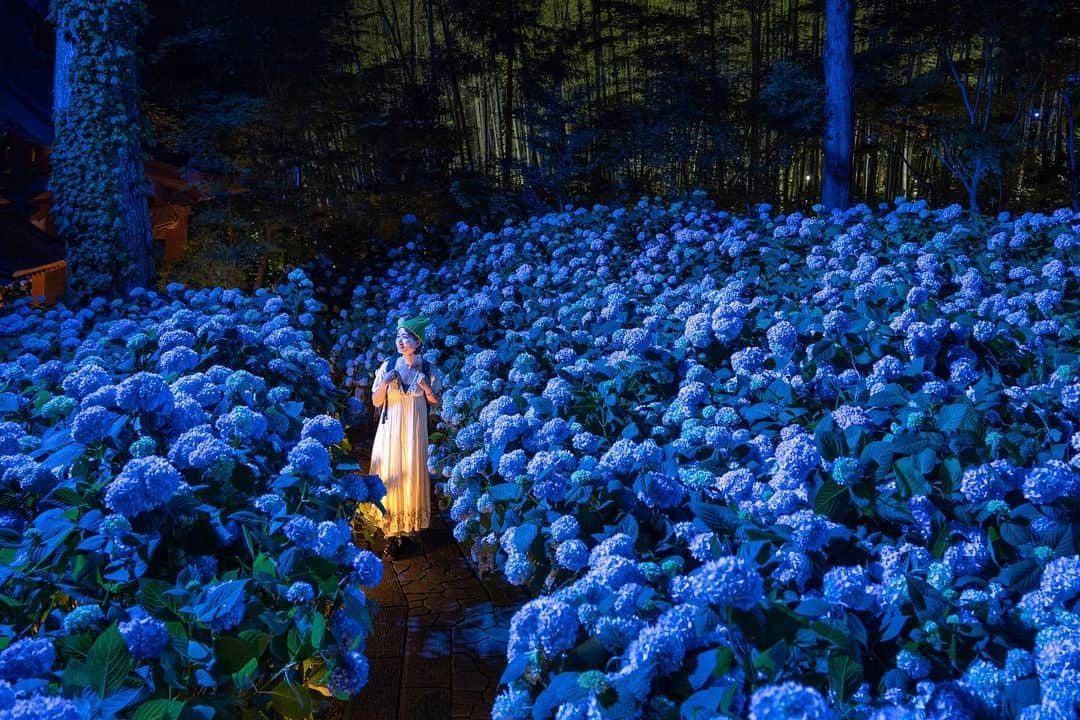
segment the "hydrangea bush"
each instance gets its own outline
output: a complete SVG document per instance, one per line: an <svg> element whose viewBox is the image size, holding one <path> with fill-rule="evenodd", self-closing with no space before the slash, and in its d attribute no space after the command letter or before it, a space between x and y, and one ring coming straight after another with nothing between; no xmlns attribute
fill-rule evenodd
<svg viewBox="0 0 1080 720"><path fill-rule="evenodd" d="M373 610L361 588L378 583L383 567L377 557L354 546L349 522L357 503L377 502L385 492L377 477L361 475L342 448L343 427L332 414L342 395L330 380L330 364L312 350L310 327L320 308L303 273L295 272L275 291L190 290L171 284L165 294L137 291L127 300L94 300L82 309L36 309L17 303L0 314L0 678L0 717L68 718L307 717L330 696L347 697L366 685L369 667L363 653Z"/></svg>
<svg viewBox="0 0 1080 720"><path fill-rule="evenodd" d="M365 277L337 323L335 358L362 387L389 346L396 317L423 313L437 335L426 355L448 379L438 433L432 436L431 466L443 474L457 539L469 544L476 563L538 593L514 616L495 719L696 718L1067 718L1080 711L1080 557L1076 539L1080 493L1079 215L1070 211L962 219L959 205L933 210L923 201L776 216L767 204L746 218L716 210L699 194L678 202L644 199L632 208L572 208L486 232L459 224L455 257L438 272L403 258L382 277Z"/></svg>

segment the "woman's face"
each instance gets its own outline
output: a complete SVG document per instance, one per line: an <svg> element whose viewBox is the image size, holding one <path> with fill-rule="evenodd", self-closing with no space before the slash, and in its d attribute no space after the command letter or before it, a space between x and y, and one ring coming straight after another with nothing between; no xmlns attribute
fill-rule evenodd
<svg viewBox="0 0 1080 720"><path fill-rule="evenodd" d="M396 336L396 345L399 353L406 354L413 354L418 350L419 344L413 335L403 328L398 328Z"/></svg>

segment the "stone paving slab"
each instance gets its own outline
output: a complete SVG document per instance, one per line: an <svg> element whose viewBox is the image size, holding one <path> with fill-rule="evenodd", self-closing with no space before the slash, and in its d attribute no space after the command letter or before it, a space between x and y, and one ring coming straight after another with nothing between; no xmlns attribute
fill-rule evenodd
<svg viewBox="0 0 1080 720"><path fill-rule="evenodd" d="M427 688L417 689L403 688L399 720L446 720L450 719L451 692L449 688Z"/></svg>
<svg viewBox="0 0 1080 720"><path fill-rule="evenodd" d="M400 688L400 679L401 671L400 662L391 662L378 658L369 658L370 666L368 683L359 694L352 699L347 707L346 720L397 720L399 716Z"/></svg>
<svg viewBox="0 0 1080 720"><path fill-rule="evenodd" d="M379 606L372 634L368 637L365 653L371 660L378 658L395 658L400 659L403 655L406 642L406 632L408 617L408 611L405 607Z"/></svg>
<svg viewBox="0 0 1080 720"><path fill-rule="evenodd" d="M418 688L451 687L451 679L452 631L450 627L431 624L420 618L410 617L404 656L404 674L402 678L402 686L404 690Z"/></svg>

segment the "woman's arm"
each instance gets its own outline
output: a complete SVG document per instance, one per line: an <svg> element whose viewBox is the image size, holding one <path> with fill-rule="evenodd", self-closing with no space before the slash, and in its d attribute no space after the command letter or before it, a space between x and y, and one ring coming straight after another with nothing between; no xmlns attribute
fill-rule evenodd
<svg viewBox="0 0 1080 720"><path fill-rule="evenodd" d="M425 395L429 408L438 408L441 404L441 383L434 381L434 387L432 381L429 381L427 377L424 377L419 384Z"/></svg>
<svg viewBox="0 0 1080 720"><path fill-rule="evenodd" d="M380 372L377 372L372 391L372 402L375 407L380 407L384 404L386 397L387 387L396 375L393 371L382 372L382 366L380 366Z"/></svg>

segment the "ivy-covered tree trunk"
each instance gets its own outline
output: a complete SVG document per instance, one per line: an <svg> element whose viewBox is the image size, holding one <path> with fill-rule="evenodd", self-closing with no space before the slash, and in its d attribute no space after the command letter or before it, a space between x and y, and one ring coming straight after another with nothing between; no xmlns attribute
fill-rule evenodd
<svg viewBox="0 0 1080 720"><path fill-rule="evenodd" d="M75 302L97 295L114 297L154 283L154 257L148 205L148 189L143 168L137 73L136 36L146 17L142 0L53 0L50 17L56 27L56 53L53 115L55 136L51 157L50 189L53 197L52 213L67 250L69 298Z"/></svg>
<svg viewBox="0 0 1080 720"><path fill-rule="evenodd" d="M853 37L854 9L853 0L825 0L826 34L823 56L826 91L824 140L823 144L824 168L822 203L829 209L837 208L846 209L850 203L851 172L854 138L854 44Z"/></svg>

